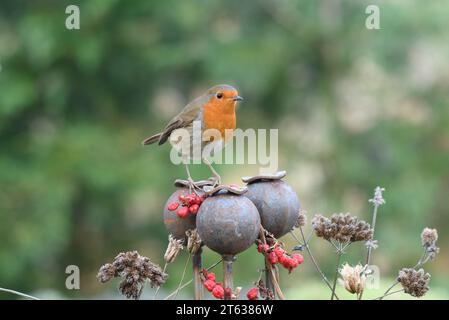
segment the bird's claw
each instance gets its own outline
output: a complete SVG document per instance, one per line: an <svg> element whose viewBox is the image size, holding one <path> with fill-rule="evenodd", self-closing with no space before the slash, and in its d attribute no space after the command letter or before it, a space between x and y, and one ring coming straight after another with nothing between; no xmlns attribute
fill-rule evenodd
<svg viewBox="0 0 449 320"><path fill-rule="evenodd" d="M213 186L214 188L220 186L221 184L221 177L219 176L215 176L213 177L212 177L208 180L211 180L213 184Z"/></svg>
<svg viewBox="0 0 449 320"><path fill-rule="evenodd" d="M188 177L187 181L188 181L189 188L189 192L194 192L197 196L198 194L196 190L201 190L201 189L195 182L191 177Z"/></svg>

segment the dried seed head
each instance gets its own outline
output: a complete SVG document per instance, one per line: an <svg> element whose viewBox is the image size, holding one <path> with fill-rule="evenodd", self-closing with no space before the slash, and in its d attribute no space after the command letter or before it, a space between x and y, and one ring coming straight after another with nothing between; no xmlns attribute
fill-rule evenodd
<svg viewBox="0 0 449 320"><path fill-rule="evenodd" d="M101 267L97 275L98 280L102 283L104 283L115 277L116 273L117 272L115 267L111 264L109 263L107 263Z"/></svg>
<svg viewBox="0 0 449 320"><path fill-rule="evenodd" d="M119 290L123 296L124 294L125 298L137 300L140 297L143 286L139 286L137 282L132 282L122 281L119 285Z"/></svg>
<svg viewBox="0 0 449 320"><path fill-rule="evenodd" d="M307 217L305 213L306 212L300 211L298 215L298 218L295 225L296 228L303 227L307 224Z"/></svg>
<svg viewBox="0 0 449 320"><path fill-rule="evenodd" d="M316 236L321 237L328 241L335 241L341 243L350 243L358 241L367 241L371 239L373 234L373 231L368 223L358 219L358 218L347 213L345 214L342 213L338 214L333 214L330 219L320 215L315 215L312 221L312 226L315 232Z"/></svg>
<svg viewBox="0 0 449 320"><path fill-rule="evenodd" d="M423 247L429 247L435 245L436 242L438 238L438 234L436 229L432 229L425 227L427 228L424 228L421 234L421 239Z"/></svg>
<svg viewBox="0 0 449 320"><path fill-rule="evenodd" d="M364 273L364 267L360 264L353 267L348 264L344 264L339 271L341 278L339 281L345 288L347 291L353 294L361 294L365 287L366 280L366 276Z"/></svg>
<svg viewBox="0 0 449 320"><path fill-rule="evenodd" d="M438 239L438 233L436 229L432 229L425 227L427 228L424 228L421 234L421 239L423 247L425 248L429 259L432 260L436 257L436 255L439 251L439 247L436 246L436 242Z"/></svg>
<svg viewBox="0 0 449 320"><path fill-rule="evenodd" d="M183 240L179 240L175 238L170 234L169 237L169 242L166 251L164 255L164 260L168 263L170 263L174 261L180 252L183 248Z"/></svg>
<svg viewBox="0 0 449 320"><path fill-rule="evenodd" d="M188 238L187 247L187 251L188 249L189 253L194 254L201 248L202 242L200 237L197 231L197 229L192 229L194 230L188 230L186 231L186 235Z"/></svg>
<svg viewBox="0 0 449 320"><path fill-rule="evenodd" d="M152 287L164 284L169 275L163 272L159 266L151 262L149 258L142 256L141 257L137 251L129 251L116 256L112 264L108 263L101 267L97 275L97 279L102 283L106 282L115 277L121 277L123 279L119 286L119 291L128 298L138 299L142 291L142 287L146 280L150 281Z"/></svg>
<svg viewBox="0 0 449 320"><path fill-rule="evenodd" d="M429 289L430 273L425 273L423 269L416 270L411 268L404 268L399 271L399 275L397 279L401 284L404 289L404 292L414 297L420 297L424 296Z"/></svg>

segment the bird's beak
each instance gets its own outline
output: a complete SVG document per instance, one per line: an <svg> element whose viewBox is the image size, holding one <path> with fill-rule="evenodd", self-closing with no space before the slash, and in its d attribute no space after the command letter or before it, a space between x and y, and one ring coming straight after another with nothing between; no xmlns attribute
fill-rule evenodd
<svg viewBox="0 0 449 320"><path fill-rule="evenodd" d="M233 96L233 101L240 101L245 100L240 96L235 96L234 98Z"/></svg>

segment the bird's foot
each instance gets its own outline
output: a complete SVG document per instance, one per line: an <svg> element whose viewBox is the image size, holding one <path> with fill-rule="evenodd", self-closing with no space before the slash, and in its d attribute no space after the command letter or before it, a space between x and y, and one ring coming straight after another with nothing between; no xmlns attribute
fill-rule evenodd
<svg viewBox="0 0 449 320"><path fill-rule="evenodd" d="M221 184L221 177L219 175L215 175L214 177L209 178L209 179L212 183L214 188L220 186Z"/></svg>
<svg viewBox="0 0 449 320"><path fill-rule="evenodd" d="M188 180L189 192L192 193L192 192L195 193L197 195L199 195L197 191L197 190L201 190L201 187L190 177L188 177L187 182Z"/></svg>

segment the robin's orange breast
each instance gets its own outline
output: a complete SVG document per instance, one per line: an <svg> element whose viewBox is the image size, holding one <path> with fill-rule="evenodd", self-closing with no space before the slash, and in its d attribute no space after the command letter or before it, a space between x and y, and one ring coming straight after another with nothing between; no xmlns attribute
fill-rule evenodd
<svg viewBox="0 0 449 320"><path fill-rule="evenodd" d="M222 139L226 141L232 137L232 132L236 127L235 103L229 105L217 107L217 106L210 103L204 105L203 118L205 129L215 129L219 131ZM229 130L227 135L225 136L226 130Z"/></svg>

